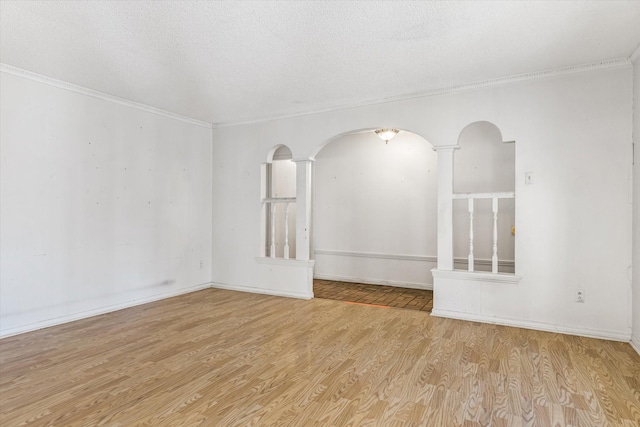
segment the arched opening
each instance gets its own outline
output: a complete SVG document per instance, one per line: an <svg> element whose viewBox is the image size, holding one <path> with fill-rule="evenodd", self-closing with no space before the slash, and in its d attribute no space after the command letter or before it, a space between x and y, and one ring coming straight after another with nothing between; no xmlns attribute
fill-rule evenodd
<svg viewBox="0 0 640 427"><path fill-rule="evenodd" d="M401 131L387 144L371 129L339 135L325 143L315 155L314 170L313 249L315 262L314 277L319 279L432 290L433 281L430 270L436 266L437 242L437 154L423 137L409 131Z"/></svg>
<svg viewBox="0 0 640 427"><path fill-rule="evenodd" d="M454 194L453 207L453 248L455 268L473 271L489 271L507 273L514 273L515 269L514 255L515 215L515 143L511 141L503 141L500 129L490 122L482 121L469 124L461 131L458 141L459 148L454 152L453 185ZM493 262L497 256L497 271L493 271L494 267Z"/></svg>

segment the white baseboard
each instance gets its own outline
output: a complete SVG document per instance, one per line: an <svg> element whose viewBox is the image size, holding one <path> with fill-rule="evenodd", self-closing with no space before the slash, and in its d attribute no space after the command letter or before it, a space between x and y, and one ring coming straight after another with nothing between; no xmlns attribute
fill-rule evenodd
<svg viewBox="0 0 640 427"><path fill-rule="evenodd" d="M4 330L0 332L0 339L20 334L54 326L66 323L112 312L169 298L209 288L211 287L211 282L209 282L173 291L157 294L152 296L140 299L136 299L122 303L101 307L94 309L68 315L45 320Z"/></svg>
<svg viewBox="0 0 640 427"><path fill-rule="evenodd" d="M323 255L347 257L365 258L374 259L397 260L427 262L436 263L438 258L434 256L418 255L409 255L399 254L379 253L346 251L319 249L314 249L314 255Z"/></svg>
<svg viewBox="0 0 640 427"><path fill-rule="evenodd" d="M431 313L433 316L500 325L550 332L616 341L629 342L631 337L630 334L621 333L617 331L601 330L582 328L569 327L539 322L526 321L514 319L480 315L454 311L448 310L439 310L434 308Z"/></svg>
<svg viewBox="0 0 640 427"><path fill-rule="evenodd" d="M362 258L391 260L412 261L436 264L437 262L437 256L421 255L412 255L385 253L360 252L350 251L328 250L326 249L314 249L314 255L322 255L340 257ZM516 263L512 260L504 260L502 259L498 261L500 267L513 269ZM474 264L477 266L492 266L492 259L475 259ZM468 258L454 258L454 264L462 265L466 266L468 263Z"/></svg>
<svg viewBox="0 0 640 427"><path fill-rule="evenodd" d="M630 344L639 355L640 355L640 337L638 336L634 336L632 335L630 342Z"/></svg>
<svg viewBox="0 0 640 427"><path fill-rule="evenodd" d="M391 280L385 280L342 276L318 274L314 274L314 278L323 280L340 281L354 283L360 283L376 285L382 285L406 288L426 290L433 290L433 284L412 282L395 281Z"/></svg>
<svg viewBox="0 0 640 427"><path fill-rule="evenodd" d="M213 282L210 287L215 288L229 290L243 292L277 296L301 299L311 299L314 297L313 293L283 291L279 290L261 288L249 286L244 286L224 284L223 283Z"/></svg>

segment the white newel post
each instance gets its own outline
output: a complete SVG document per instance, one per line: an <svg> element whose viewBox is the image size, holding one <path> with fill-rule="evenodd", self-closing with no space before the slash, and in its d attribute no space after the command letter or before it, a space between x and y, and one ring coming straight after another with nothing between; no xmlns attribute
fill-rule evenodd
<svg viewBox="0 0 640 427"><path fill-rule="evenodd" d="M453 203L452 199L453 191L453 157L454 151L459 146L436 146L438 166L438 211L437 224L438 228L437 251L437 270L453 270Z"/></svg>
<svg viewBox="0 0 640 427"><path fill-rule="evenodd" d="M474 272L474 231L473 227L474 211L474 199L469 197L468 201L469 223L469 243L468 266L468 271Z"/></svg>
<svg viewBox="0 0 640 427"><path fill-rule="evenodd" d="M498 227L497 223L498 217L498 198L494 197L492 200L493 225L493 236L492 259L492 273L498 273Z"/></svg>
<svg viewBox="0 0 640 427"><path fill-rule="evenodd" d="M267 256L267 215L268 203L262 203L260 213L260 242L259 253L261 257ZM261 163L261 182L260 199L263 200L269 196L268 185L269 165L266 163Z"/></svg>
<svg viewBox="0 0 640 427"><path fill-rule="evenodd" d="M311 233L311 196L312 160L308 159L293 160L296 164L296 260L310 260L311 256L311 243L310 239Z"/></svg>
<svg viewBox="0 0 640 427"><path fill-rule="evenodd" d="M290 255L289 240L289 203L285 203L285 232L284 253L284 257L285 259L289 259Z"/></svg>
<svg viewBox="0 0 640 427"><path fill-rule="evenodd" d="M276 256L276 247L275 243L276 241L275 236L276 230L275 226L276 218L276 206L278 206L274 203L270 203L271 213L271 221L270 219L271 227L271 235L270 254L271 258L275 258Z"/></svg>

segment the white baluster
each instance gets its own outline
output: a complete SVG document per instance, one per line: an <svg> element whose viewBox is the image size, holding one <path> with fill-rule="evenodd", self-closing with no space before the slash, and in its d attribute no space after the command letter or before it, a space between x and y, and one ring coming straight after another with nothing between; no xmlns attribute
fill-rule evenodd
<svg viewBox="0 0 640 427"><path fill-rule="evenodd" d="M469 243L468 266L468 271L473 272L474 270L474 252L473 254L474 246L474 232L473 228L474 208L474 199L469 197L468 201L469 223Z"/></svg>
<svg viewBox="0 0 640 427"><path fill-rule="evenodd" d="M276 204L273 202L270 203L271 209L271 238L270 255L271 259L276 257L275 235L275 231L276 209Z"/></svg>
<svg viewBox="0 0 640 427"><path fill-rule="evenodd" d="M288 260L290 256L289 251L289 203L285 203L285 235L284 254L284 258Z"/></svg>
<svg viewBox="0 0 640 427"><path fill-rule="evenodd" d="M497 225L498 209L498 198L494 197L492 200L493 222L493 244L492 267L492 273L498 273L498 229Z"/></svg>

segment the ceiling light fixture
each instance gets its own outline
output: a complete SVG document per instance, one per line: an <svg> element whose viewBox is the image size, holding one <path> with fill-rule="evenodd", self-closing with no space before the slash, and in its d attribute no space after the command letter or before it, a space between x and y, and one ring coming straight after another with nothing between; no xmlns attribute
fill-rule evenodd
<svg viewBox="0 0 640 427"><path fill-rule="evenodd" d="M388 129L379 129L375 130L375 133L383 140L387 143L396 136L399 132L399 131L400 130L387 128Z"/></svg>

